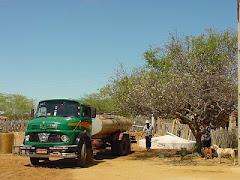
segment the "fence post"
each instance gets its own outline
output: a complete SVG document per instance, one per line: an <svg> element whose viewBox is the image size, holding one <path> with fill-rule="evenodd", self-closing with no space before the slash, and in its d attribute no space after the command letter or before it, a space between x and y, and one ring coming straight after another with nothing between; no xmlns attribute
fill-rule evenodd
<svg viewBox="0 0 240 180"><path fill-rule="evenodd" d="M191 134L191 129L189 128L188 132L188 136L187 140L190 140Z"/></svg>
<svg viewBox="0 0 240 180"><path fill-rule="evenodd" d="M171 133L174 134L175 124L176 124L176 120L175 118L172 124L172 128Z"/></svg>
<svg viewBox="0 0 240 180"><path fill-rule="evenodd" d="M155 134L156 133L155 122L154 116L155 115L151 114L151 122L153 129L153 133Z"/></svg>

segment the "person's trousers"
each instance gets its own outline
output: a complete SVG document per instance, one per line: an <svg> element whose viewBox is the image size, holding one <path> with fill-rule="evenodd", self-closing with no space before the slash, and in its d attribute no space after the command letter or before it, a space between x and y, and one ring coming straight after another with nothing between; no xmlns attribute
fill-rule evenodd
<svg viewBox="0 0 240 180"><path fill-rule="evenodd" d="M207 140L203 140L201 141L202 147L207 147L208 149L211 145L211 139Z"/></svg>
<svg viewBox="0 0 240 180"><path fill-rule="evenodd" d="M146 143L146 147L147 149L151 148L151 136L145 136Z"/></svg>

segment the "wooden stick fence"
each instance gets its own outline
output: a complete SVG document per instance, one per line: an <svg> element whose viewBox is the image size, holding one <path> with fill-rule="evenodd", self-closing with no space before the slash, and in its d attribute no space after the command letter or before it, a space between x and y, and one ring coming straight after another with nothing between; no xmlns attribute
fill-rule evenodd
<svg viewBox="0 0 240 180"><path fill-rule="evenodd" d="M0 132L18 132L25 131L28 121L29 120L0 120Z"/></svg>
<svg viewBox="0 0 240 180"><path fill-rule="evenodd" d="M195 140L195 138L192 133L188 125L180 124L177 120L161 119L157 119L156 124L156 134L160 136L162 135L166 135L167 132L170 132L182 138L190 140ZM220 145L221 147L226 148L237 148L238 143L237 138L237 127L232 128L232 127L228 129L230 130L225 129L221 129L213 130L211 132L212 144ZM142 127L134 127L133 129L136 131L142 131ZM144 125L144 121L140 119L139 121L135 120L138 124L143 125Z"/></svg>

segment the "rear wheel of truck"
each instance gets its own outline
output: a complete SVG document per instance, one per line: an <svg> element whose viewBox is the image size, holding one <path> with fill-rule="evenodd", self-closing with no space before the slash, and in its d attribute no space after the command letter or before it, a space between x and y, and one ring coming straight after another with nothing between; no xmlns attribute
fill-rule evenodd
<svg viewBox="0 0 240 180"><path fill-rule="evenodd" d="M40 164L40 159L38 158L30 158L30 161L32 165L36 166Z"/></svg>
<svg viewBox="0 0 240 180"><path fill-rule="evenodd" d="M125 137L124 135L122 140L114 141L112 142L111 146L111 150L113 155L122 156L130 154L131 150L131 146L129 136L126 135Z"/></svg>
<svg viewBox="0 0 240 180"><path fill-rule="evenodd" d="M120 143L119 148L120 155L128 155L130 153L131 149L130 144L130 140L128 136L124 136Z"/></svg>
<svg viewBox="0 0 240 180"><path fill-rule="evenodd" d="M118 145L119 147L118 142L119 141L113 141L111 144L111 151L113 156L118 156L119 154L119 150Z"/></svg>

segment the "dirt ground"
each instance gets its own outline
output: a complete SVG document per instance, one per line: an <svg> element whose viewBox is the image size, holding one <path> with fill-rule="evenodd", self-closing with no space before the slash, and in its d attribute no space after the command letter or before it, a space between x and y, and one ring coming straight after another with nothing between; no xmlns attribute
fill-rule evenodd
<svg viewBox="0 0 240 180"><path fill-rule="evenodd" d="M40 167L33 167L30 163L28 158L14 155L0 155L0 180L6 179L43 180L47 179L66 180L73 180L77 179L92 180L100 179L107 180L121 180L125 179L134 180L142 180L149 179L153 180L157 179L178 180L186 180L191 179L196 180L201 179L208 180L212 179L216 180L229 179L239 179L240 175L240 167L234 166L231 163L229 159L224 159L223 163L219 164L217 159L209 160L211 159L205 160L193 155L189 155L181 160L180 157L169 157L170 151L165 152L157 150L153 150L148 152L136 146L135 145L133 154L122 157L113 157L107 152L96 155L93 165L87 168L78 168L74 167L74 162L64 160L51 161Z"/></svg>

